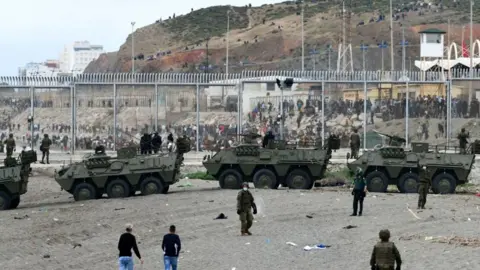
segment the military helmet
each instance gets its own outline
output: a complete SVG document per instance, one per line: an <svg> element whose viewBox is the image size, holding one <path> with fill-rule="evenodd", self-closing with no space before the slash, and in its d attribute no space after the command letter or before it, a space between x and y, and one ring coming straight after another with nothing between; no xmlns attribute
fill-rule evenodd
<svg viewBox="0 0 480 270"><path fill-rule="evenodd" d="M356 172L357 175L362 175L363 174L363 170L359 167L357 167Z"/></svg>
<svg viewBox="0 0 480 270"><path fill-rule="evenodd" d="M249 187L249 186L248 182L243 182L242 185L242 187Z"/></svg>

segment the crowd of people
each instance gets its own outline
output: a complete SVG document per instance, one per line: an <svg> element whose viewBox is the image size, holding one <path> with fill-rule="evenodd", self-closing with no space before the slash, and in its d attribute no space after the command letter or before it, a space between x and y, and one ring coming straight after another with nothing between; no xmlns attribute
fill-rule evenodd
<svg viewBox="0 0 480 270"><path fill-rule="evenodd" d="M0 136L3 140L10 133L14 133L16 141L31 146L38 147L43 134L49 134L52 141L52 149L60 149L68 152L72 146L71 129L71 123L43 123L41 119L36 119L32 136L31 127L26 123L12 123L11 119L20 112L30 107L30 99L1 99L0 103L4 112L0 121ZM284 137L288 140L299 140L305 137L311 140L319 138L323 127L319 112L322 110L322 103L318 95L305 99L286 98L283 103L285 123L291 123L284 126ZM280 111L280 104L274 104L268 96L261 100L259 99L257 104L247 115L241 130L254 132L263 135L269 130L278 135L280 131L280 121L282 117ZM409 117L425 119L425 124L420 125L416 135L418 139L428 139L428 118L445 119L447 107L445 97L435 96L419 96L409 99L408 109ZM199 151L212 150L233 146L237 141L237 123L199 124ZM77 127L76 137L74 141L76 149L83 150L92 150L98 145L104 145L107 150L114 150L113 125L92 125L82 124ZM368 99L366 103L367 107L367 124L373 124L379 119L386 121L405 118L406 110L406 99L392 99L372 100ZM364 101L360 99L356 101L326 98L325 103L325 122L333 119L339 115L350 116L364 114ZM165 142L170 132L176 136L186 136L190 138L193 150L197 150L196 144L197 128L195 124L178 125L167 122L156 130ZM139 145L141 136L146 132L153 133L153 128L146 125L141 128L127 127L117 127L117 148L134 144ZM477 99L473 99L469 106L466 100L454 98L452 102L452 118L458 118L480 117L480 105ZM342 140L342 147L348 147L348 140L351 130L345 130L344 134L337 134ZM300 128L303 119L308 118L310 123ZM439 132L443 134L447 127L439 126ZM326 126L325 134L331 132ZM47 106L38 102L37 106Z"/></svg>

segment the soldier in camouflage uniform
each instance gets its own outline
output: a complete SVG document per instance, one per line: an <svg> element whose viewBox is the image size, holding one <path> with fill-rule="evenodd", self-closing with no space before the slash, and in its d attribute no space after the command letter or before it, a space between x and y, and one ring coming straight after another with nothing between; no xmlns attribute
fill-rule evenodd
<svg viewBox="0 0 480 270"><path fill-rule="evenodd" d="M354 159L358 159L358 155L360 147L360 137L357 129L353 129L353 133L350 136L350 141L351 157Z"/></svg>
<svg viewBox="0 0 480 270"><path fill-rule="evenodd" d="M16 146L15 139L13 138L13 134L9 134L9 138L5 141L6 147L6 151L7 157L11 157L12 156Z"/></svg>
<svg viewBox="0 0 480 270"><path fill-rule="evenodd" d="M460 133L459 133L457 137L459 141L460 154L466 154L466 149L468 141L469 135L465 130L465 128L462 128Z"/></svg>
<svg viewBox="0 0 480 270"><path fill-rule="evenodd" d="M241 235L243 236L248 235L252 235L248 229L252 226L253 220L253 216L254 215L257 214L257 209L254 200L253 196L248 189L249 185L246 182L242 184L243 189L238 193L237 198L237 213L241 222ZM252 209L253 207L253 214L252 216Z"/></svg>
<svg viewBox="0 0 480 270"><path fill-rule="evenodd" d="M425 209L425 205L427 200L427 195L429 191L431 183L431 176L429 171L426 166L423 166L420 172L418 192L419 193L418 204L418 209Z"/></svg>
<svg viewBox="0 0 480 270"><path fill-rule="evenodd" d="M379 235L381 241L377 243L374 247L371 257L370 264L372 270L400 270L402 262L400 254L397 248L393 242L389 242L390 234L389 230L380 230ZM396 262L396 268L394 267Z"/></svg>

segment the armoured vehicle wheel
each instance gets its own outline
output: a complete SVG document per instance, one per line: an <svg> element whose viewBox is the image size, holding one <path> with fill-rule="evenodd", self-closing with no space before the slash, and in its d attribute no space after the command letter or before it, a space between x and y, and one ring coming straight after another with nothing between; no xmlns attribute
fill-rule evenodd
<svg viewBox="0 0 480 270"><path fill-rule="evenodd" d="M164 187L163 186L161 182L158 178L152 176L148 176L150 177L147 177L142 181L140 189L141 189L141 194L143 195L147 195L158 194L162 192Z"/></svg>
<svg viewBox="0 0 480 270"><path fill-rule="evenodd" d="M401 193L416 193L418 192L418 188L419 176L415 173L409 172L404 174L399 178L397 187Z"/></svg>
<svg viewBox="0 0 480 270"><path fill-rule="evenodd" d="M305 171L301 169L296 169L289 173L287 177L286 182L287 182L287 186L292 189L311 189L313 185L313 182L309 174Z"/></svg>
<svg viewBox="0 0 480 270"><path fill-rule="evenodd" d="M234 169L227 169L223 172L222 172L219 178L219 183L221 188L224 189L240 189L242 186L243 177L242 176L239 172Z"/></svg>
<svg viewBox="0 0 480 270"><path fill-rule="evenodd" d="M10 195L3 191L0 191L0 210L6 210L10 209L11 202L11 198Z"/></svg>
<svg viewBox="0 0 480 270"><path fill-rule="evenodd" d="M374 171L369 173L366 177L367 184L367 188L369 192L386 192L388 187L388 179L384 172L378 171Z"/></svg>
<svg viewBox="0 0 480 270"><path fill-rule="evenodd" d="M73 195L75 201L92 200L97 198L96 190L94 186L88 183L81 183L77 185L76 185L74 189Z"/></svg>
<svg viewBox="0 0 480 270"><path fill-rule="evenodd" d="M276 175L271 170L267 169L261 169L255 173L253 177L253 181L255 188L262 188L277 189L278 187L278 183Z"/></svg>
<svg viewBox="0 0 480 270"><path fill-rule="evenodd" d="M450 194L455 192L456 186L456 181L455 177L448 173L441 173L439 174L433 178L432 183L432 188L434 193L437 194Z"/></svg>
<svg viewBox="0 0 480 270"><path fill-rule="evenodd" d="M129 197L130 195L130 188L127 182L121 179L117 178L109 183L107 186L107 194L109 198L122 198Z"/></svg>
<svg viewBox="0 0 480 270"><path fill-rule="evenodd" d="M8 209L15 209L19 206L20 202L20 196L18 196L14 197L11 201L10 208Z"/></svg>

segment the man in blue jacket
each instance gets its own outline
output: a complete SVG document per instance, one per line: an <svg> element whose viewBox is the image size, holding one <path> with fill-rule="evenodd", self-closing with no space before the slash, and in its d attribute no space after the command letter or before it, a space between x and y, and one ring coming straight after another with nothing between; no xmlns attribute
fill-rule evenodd
<svg viewBox="0 0 480 270"><path fill-rule="evenodd" d="M181 242L179 236L175 233L177 228L173 225L171 225L168 234L164 235L162 243L162 249L164 252L164 260L165 270L177 270L178 258L181 248Z"/></svg>

